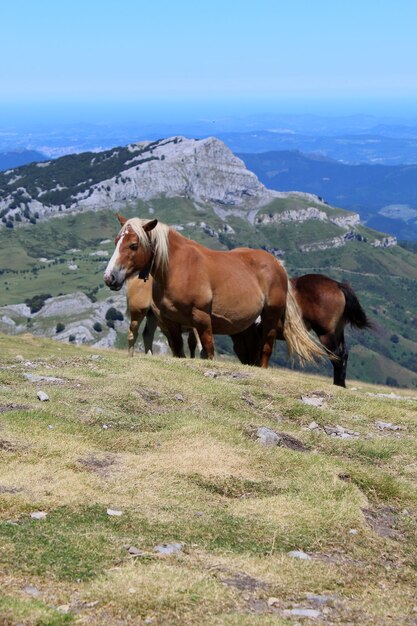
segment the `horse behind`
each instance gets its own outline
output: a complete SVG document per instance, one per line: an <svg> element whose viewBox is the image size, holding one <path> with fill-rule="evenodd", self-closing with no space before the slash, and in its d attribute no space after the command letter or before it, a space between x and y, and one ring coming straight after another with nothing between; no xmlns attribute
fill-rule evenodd
<svg viewBox="0 0 417 626"><path fill-rule="evenodd" d="M291 279L295 297L300 308L306 328L315 332L323 346L327 349L333 368L333 381L335 385L346 387L346 376L348 357L348 350L345 340L344 331L346 326L349 322L353 328L363 329L372 327L355 293L349 284L338 282L326 276L318 274L310 274ZM241 361L247 364L254 364L258 358L257 349L257 343L260 330L259 325L253 325L243 334L234 339L234 349ZM278 338L283 339L283 335Z"/></svg>
<svg viewBox="0 0 417 626"><path fill-rule="evenodd" d="M331 354L330 359L333 365L334 377L334 385L346 387L346 376L348 357L348 350L345 340L344 331L347 324L359 329L371 328L372 326L355 293L351 286L347 283L338 282L324 275L316 274L309 274L291 279L294 289L295 296L300 307L306 327L313 330L317 335L321 343Z"/></svg>
<svg viewBox="0 0 417 626"><path fill-rule="evenodd" d="M157 326L160 325L162 331L165 335L164 327L158 322L158 318L153 309L152 292L153 279L150 275L146 281L133 274L127 281L127 307L130 317L130 321L128 333L128 347L129 355L133 356L141 322L146 318L146 322L142 334L145 354L153 353L153 342ZM188 345L191 359L195 357L195 353L197 348L201 349L201 345L194 329L188 330Z"/></svg>
<svg viewBox="0 0 417 626"><path fill-rule="evenodd" d="M182 327L196 328L208 359L214 358L214 334L234 335L245 331L260 315L262 323L262 330L259 340L260 366L267 367L278 332L284 336L290 353L297 354L301 359L312 361L324 352L310 337L305 327L284 267L270 254L264 251L242 248L226 251L215 251L187 239L173 229L155 219L147 221L136 218L128 220L120 217L122 227L116 239L116 248L104 274L105 283L113 290L119 290L128 278L138 272L153 274L153 299L168 337L174 356L184 357Z"/></svg>

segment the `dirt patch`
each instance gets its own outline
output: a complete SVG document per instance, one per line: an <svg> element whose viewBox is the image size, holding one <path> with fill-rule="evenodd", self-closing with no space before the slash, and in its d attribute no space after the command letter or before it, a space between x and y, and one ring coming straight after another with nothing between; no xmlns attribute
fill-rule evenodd
<svg viewBox="0 0 417 626"><path fill-rule="evenodd" d="M401 534L398 527L398 518L397 520L398 511L394 507L384 506L377 509L372 509L362 508L362 509L366 522L378 536L385 538L396 539L401 539Z"/></svg>
<svg viewBox="0 0 417 626"><path fill-rule="evenodd" d="M112 455L108 455L104 457L99 458L92 455L86 456L88 457L78 459L77 463L87 470L102 476L109 474L110 468L117 464L117 458Z"/></svg>
<svg viewBox="0 0 417 626"><path fill-rule="evenodd" d="M18 493L23 491L23 489L4 485L0 485L0 494L13 494Z"/></svg>
<svg viewBox="0 0 417 626"><path fill-rule="evenodd" d="M162 401L162 394L155 390L151 389L147 387L136 387L136 392L145 402L150 403L156 403Z"/></svg>
<svg viewBox="0 0 417 626"><path fill-rule="evenodd" d="M251 576L244 573L239 572L232 574L226 578L220 578L220 581L227 586L233 587L238 589L242 591L255 591L259 589L268 589L269 585L267 582L257 579Z"/></svg>
<svg viewBox="0 0 417 626"><path fill-rule="evenodd" d="M194 474L189 478L193 483L212 493L227 497L232 499L266 497L276 495L281 492L281 488L274 485L272 481L254 481L233 476L219 477L215 476L209 477L204 477L198 474Z"/></svg>
<svg viewBox="0 0 417 626"><path fill-rule="evenodd" d="M233 587L242 591L256 591L260 589L265 590L271 587L269 583L261 580L249 575L244 572L236 572L224 566L220 565L218 566L210 567L209 571L213 574L226 586Z"/></svg>
<svg viewBox="0 0 417 626"><path fill-rule="evenodd" d="M12 452L17 450L18 446L12 442L2 439L0 439L0 451Z"/></svg>
<svg viewBox="0 0 417 626"><path fill-rule="evenodd" d="M26 410L31 408L25 405L21 405L13 403L9 403L11 404L4 405L0 405L0 414L10 411L17 410Z"/></svg>
<svg viewBox="0 0 417 626"><path fill-rule="evenodd" d="M301 452L305 452L308 450L301 441L290 435L286 433L276 431L277 433L283 440L281 445L290 449Z"/></svg>

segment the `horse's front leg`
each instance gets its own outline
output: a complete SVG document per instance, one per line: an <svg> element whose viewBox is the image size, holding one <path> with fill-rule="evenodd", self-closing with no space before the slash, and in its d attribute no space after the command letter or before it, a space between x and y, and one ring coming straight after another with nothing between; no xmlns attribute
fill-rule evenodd
<svg viewBox="0 0 417 626"><path fill-rule="evenodd" d="M145 310L141 310L137 311L131 311L130 315L131 319L128 331L128 351L129 355L133 357L135 349L135 344L137 340L139 328L140 325L145 316L146 312Z"/></svg>
<svg viewBox="0 0 417 626"><path fill-rule="evenodd" d="M193 327L197 330L202 346L201 357L211 360L214 358L214 341L210 314L201 310L193 309Z"/></svg>

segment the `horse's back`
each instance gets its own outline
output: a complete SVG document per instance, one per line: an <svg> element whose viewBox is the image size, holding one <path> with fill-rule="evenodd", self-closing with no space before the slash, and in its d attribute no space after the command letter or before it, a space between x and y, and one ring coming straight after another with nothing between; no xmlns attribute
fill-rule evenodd
<svg viewBox="0 0 417 626"><path fill-rule="evenodd" d="M342 318L345 306L345 296L341 290L338 282L324 275L318 274L309 274L290 279L295 292L295 296L302 312L303 318L313 326L319 326L323 331L327 331L336 327Z"/></svg>

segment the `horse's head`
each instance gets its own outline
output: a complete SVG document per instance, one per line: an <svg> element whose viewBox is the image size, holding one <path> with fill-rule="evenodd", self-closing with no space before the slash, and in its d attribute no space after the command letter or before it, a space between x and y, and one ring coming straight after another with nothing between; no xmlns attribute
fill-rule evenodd
<svg viewBox="0 0 417 626"><path fill-rule="evenodd" d="M152 259L152 249L148 235L158 223L157 218L143 224L143 229L146 238L144 242L125 218L118 214L117 215L122 227L115 241L116 248L108 264L104 273L104 281L112 290L117 291L121 289L126 279L136 273L149 267Z"/></svg>

